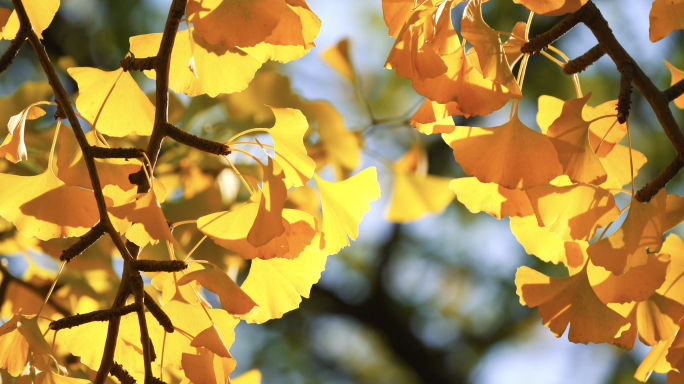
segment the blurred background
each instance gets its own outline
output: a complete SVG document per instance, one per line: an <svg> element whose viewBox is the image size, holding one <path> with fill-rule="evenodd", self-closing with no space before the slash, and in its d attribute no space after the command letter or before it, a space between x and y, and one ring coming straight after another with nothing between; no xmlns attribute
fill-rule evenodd
<svg viewBox="0 0 684 384"><path fill-rule="evenodd" d="M542 324L536 310L521 306L515 293L514 274L524 264L553 276L563 276L563 269L528 256L510 232L508 219L498 220L484 213L474 215L456 200L442 213L405 225L386 222L384 214L392 192L392 175L385 164L402 156L419 139L429 155L429 173L453 178L465 176L439 135L419 135L406 123L423 99L411 89L410 82L383 68L394 39L388 35L379 0L307 0L323 24L314 49L302 59L287 64L267 63L246 92L269 104L325 100L339 111L344 127L356 134L363 146L362 167L377 166L383 196L363 219L358 240L328 260L323 276L299 309L261 325L240 324L236 329L237 339L231 350L238 362L237 374L256 367L263 372L265 384L304 383L350 384L355 383L431 384L450 383L632 383L634 371L649 349L638 341L631 352L608 345L576 345L554 337ZM129 49L129 36L162 31L170 0L63 0L58 13L44 35L49 57L60 67L59 74L71 94L78 88L64 69L73 66L89 66L114 71ZM684 69L684 33L677 31L656 44L648 41L648 18L651 2L642 0L595 0L619 40L661 90L670 85L670 74L662 59ZM177 94L169 110L177 125L193 133L222 136L253 126L271 124L239 107L239 97L192 98ZM637 189L652 179L675 155L646 101L635 91L632 111L633 145L649 159L636 178ZM537 97L545 94L568 100L575 97L572 81L553 63L537 54L529 62L519 114L524 123L536 130ZM165 178L162 166L157 175L166 185L170 195L163 208L172 222L185 210L196 212L226 203L226 185L188 194L188 185ZM612 61L606 56L580 76L584 93L592 92L591 106L617 98L619 76ZM25 82L46 80L31 50L26 44L10 69L0 76L0 96L9 97ZM323 50L346 38L351 42L351 58L361 79L360 91L320 60ZM510 31L517 21L527 21L528 11L509 0L492 0L483 6L487 23L499 31ZM555 45L573 59L597 43L586 27L578 26ZM58 264L45 254L59 255L59 244L30 253L43 273L30 275L48 285ZM484 118L454 118L458 125L490 127L505 123L509 108ZM33 264L10 250L3 255L10 272L21 278ZM561 18L534 16L530 36L541 34ZM218 175L227 165L189 157L207 174ZM161 158L178 165L187 153L168 148ZM144 92L154 92L154 82L139 73L134 74ZM667 187L670 193L684 194L684 185L679 176ZM464 7L463 3L452 10L456 31ZM113 280L122 267L114 256L111 268ZM278 85L276 90L254 90L254 84ZM684 113L673 106L676 119L684 125ZM196 252L208 254L216 250L208 244ZM211 254L228 266L231 258ZM369 111L384 124L372 125ZM662 375L654 374L650 382L664 382ZM36 122L37 131L53 122ZM9 1L1 0L0 6L12 8ZM247 168L247 159L235 159ZM8 43L0 42L3 52Z"/></svg>

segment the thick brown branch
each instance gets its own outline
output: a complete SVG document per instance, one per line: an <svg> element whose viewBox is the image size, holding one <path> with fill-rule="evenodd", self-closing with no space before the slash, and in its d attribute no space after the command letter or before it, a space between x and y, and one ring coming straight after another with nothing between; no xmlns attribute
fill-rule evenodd
<svg viewBox="0 0 684 384"><path fill-rule="evenodd" d="M124 367L115 361L114 361L112 366L110 370L110 374L115 377L119 380L121 384L136 384L137 382L128 372Z"/></svg>
<svg viewBox="0 0 684 384"><path fill-rule="evenodd" d="M150 272L176 272L181 271L187 269L188 264L183 261L179 260L136 260L131 262L131 267L139 271Z"/></svg>
<svg viewBox="0 0 684 384"><path fill-rule="evenodd" d="M586 21L589 16L586 11L585 7L581 7L577 12L570 14L548 31L532 39L521 47L521 53L535 53L547 48L552 43L557 40L581 22Z"/></svg>
<svg viewBox="0 0 684 384"><path fill-rule="evenodd" d="M655 179L640 189L635 195L636 200L643 203L648 202L677 175L684 166L684 161L678 155Z"/></svg>
<svg viewBox="0 0 684 384"><path fill-rule="evenodd" d="M155 69L156 63L156 55L155 57L141 58L126 57L125 59L121 60L120 64L124 71L138 71L151 70Z"/></svg>
<svg viewBox="0 0 684 384"><path fill-rule="evenodd" d="M7 49L0 59L0 73L4 72L12 63L19 51L27 37L29 33L30 29L22 26L19 30Z"/></svg>
<svg viewBox="0 0 684 384"><path fill-rule="evenodd" d="M91 246L98 240L103 236L106 230L104 225L100 222L93 227L89 232L80 237L79 241L64 250L63 251L60 257L60 260L69 262L75 257L81 254Z"/></svg>
<svg viewBox="0 0 684 384"><path fill-rule="evenodd" d="M201 138L186 132L167 122L164 126L164 134L169 137L180 143L200 150L209 153L219 155L227 155L231 153L229 145Z"/></svg>
<svg viewBox="0 0 684 384"><path fill-rule="evenodd" d="M618 121L620 124L624 124L629 116L631 102L632 86L632 79L633 71L632 67L628 66L621 72L621 77L619 94L617 107Z"/></svg>
<svg viewBox="0 0 684 384"><path fill-rule="evenodd" d="M564 73L568 75L572 75L583 71L593 64L598 60L605 55L605 51L603 49L600 45L596 45L587 52L581 56L575 59L568 62L563 69Z"/></svg>
<svg viewBox="0 0 684 384"><path fill-rule="evenodd" d="M683 79L678 82L674 84L669 88L664 91L664 93L666 97L669 101L673 101L684 93L684 79Z"/></svg>
<svg viewBox="0 0 684 384"><path fill-rule="evenodd" d="M134 158L140 158L144 157L142 149L134 148L107 148L91 146L86 149L90 157L97 158L123 158L127 159Z"/></svg>
<svg viewBox="0 0 684 384"><path fill-rule="evenodd" d="M175 329L170 319L166 313L161 309L150 295L146 292L144 292L144 301L145 305L153 316L156 318L160 325L164 328L167 333L174 333Z"/></svg>
<svg viewBox="0 0 684 384"><path fill-rule="evenodd" d="M84 324L97 321L110 321L115 318L117 318L136 311L140 308L140 304L134 303L123 307L105 310L101 310L83 314L79 314L61 319L50 323L49 328L53 330L57 330L70 328Z"/></svg>
<svg viewBox="0 0 684 384"><path fill-rule="evenodd" d="M165 382L160 379L157 378L152 376L146 375L145 378L145 384L166 384Z"/></svg>

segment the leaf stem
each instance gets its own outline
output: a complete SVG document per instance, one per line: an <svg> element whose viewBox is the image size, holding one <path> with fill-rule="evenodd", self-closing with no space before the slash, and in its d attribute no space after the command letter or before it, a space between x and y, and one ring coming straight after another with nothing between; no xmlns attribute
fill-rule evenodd
<svg viewBox="0 0 684 384"><path fill-rule="evenodd" d="M37 316L39 316L46 303L47 303L52 293L61 274L66 264L66 261L62 261L56 277L43 303L39 309L36 315Z"/></svg>

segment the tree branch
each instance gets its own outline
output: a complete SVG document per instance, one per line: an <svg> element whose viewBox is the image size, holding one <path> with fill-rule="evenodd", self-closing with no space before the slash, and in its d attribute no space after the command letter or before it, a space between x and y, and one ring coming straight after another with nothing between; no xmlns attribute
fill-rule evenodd
<svg viewBox="0 0 684 384"><path fill-rule="evenodd" d="M152 57L144 58L134 58L129 56L121 60L120 64L124 71L138 71L151 70L155 69L156 65L156 56Z"/></svg>
<svg viewBox="0 0 684 384"><path fill-rule="evenodd" d="M89 313L70 316L50 323L49 328L56 331L58 330L70 328L92 322L99 321L110 321L115 318L118 318L127 314L138 311L140 306L137 302L120 308L95 311Z"/></svg>
<svg viewBox="0 0 684 384"><path fill-rule="evenodd" d="M597 44L583 55L575 59L568 62L563 69L563 72L568 75L572 75L583 71L593 64L606 54L601 46Z"/></svg>
<svg viewBox="0 0 684 384"><path fill-rule="evenodd" d="M134 158L142 158L144 152L142 149L134 148L107 148L91 146L87 148L90 156L94 158L123 158L127 159Z"/></svg>
<svg viewBox="0 0 684 384"><path fill-rule="evenodd" d="M119 380L121 384L137 384L136 380L129 374L127 370L123 368L123 366L118 363L114 361L110 371L110 374L115 377Z"/></svg>
<svg viewBox="0 0 684 384"><path fill-rule="evenodd" d="M0 264L0 272L3 277L2 283L0 285L0 301L1 299L0 306L4 303L6 292L9 286L9 284L13 282L35 293L40 296L45 296L49 290L45 289L42 289L14 276L8 271L6 267ZM49 297L48 302L57 312L66 317L71 316L71 312L54 301L52 297Z"/></svg>
<svg viewBox="0 0 684 384"><path fill-rule="evenodd" d="M98 240L103 236L106 230L104 225L100 222L88 232L82 236L80 238L78 242L65 249L60 256L60 260L69 262L75 257L81 254L91 246Z"/></svg>
<svg viewBox="0 0 684 384"><path fill-rule="evenodd" d="M26 26L21 26L15 37L12 41L4 54L0 58L0 73L4 72L12 63L19 51L27 37L30 29L25 27Z"/></svg>
<svg viewBox="0 0 684 384"><path fill-rule="evenodd" d="M137 271L152 272L176 272L184 270L188 268L188 264L181 260L135 260L131 262L131 267Z"/></svg>
<svg viewBox="0 0 684 384"><path fill-rule="evenodd" d="M145 305L153 316L156 318L160 325L164 328L167 333L174 333L175 329L170 319L166 313L161 309L150 295L146 292L144 292L144 301Z"/></svg>
<svg viewBox="0 0 684 384"><path fill-rule="evenodd" d="M205 152L222 156L223 155L227 155L231 153L230 147L225 144L201 138L186 132L167 122L164 126L164 134L178 142L187 146L195 148Z"/></svg>
<svg viewBox="0 0 684 384"><path fill-rule="evenodd" d="M666 97L669 101L673 101L684 93L684 79L683 79L678 82L674 84L669 88L664 91L664 93Z"/></svg>

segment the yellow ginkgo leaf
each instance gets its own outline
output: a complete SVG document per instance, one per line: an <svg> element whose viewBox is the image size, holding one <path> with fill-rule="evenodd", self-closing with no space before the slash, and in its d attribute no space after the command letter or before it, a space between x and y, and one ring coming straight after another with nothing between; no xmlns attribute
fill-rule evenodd
<svg viewBox="0 0 684 384"><path fill-rule="evenodd" d="M419 4L413 0L382 0L383 15L385 22L389 28L389 35L397 38L404 25L413 12L435 6L434 0L421 1Z"/></svg>
<svg viewBox="0 0 684 384"><path fill-rule="evenodd" d="M508 39L502 46L507 59L511 69L523 55L521 51L521 47L526 43L524 37L527 24L523 22L517 22L512 31L512 35Z"/></svg>
<svg viewBox="0 0 684 384"><path fill-rule="evenodd" d="M348 39L344 39L339 41L336 45L327 49L322 53L321 58L329 65L339 73L353 83L356 83L356 74L350 58L349 49L350 43Z"/></svg>
<svg viewBox="0 0 684 384"><path fill-rule="evenodd" d="M201 36L194 31L190 37L190 30L184 30L177 33L171 58L169 81L169 87L176 92L194 96L205 94L214 97L221 93L229 93L238 92L245 89L263 63L240 49L210 44ZM162 33L130 37L131 52L140 58L156 56L160 45ZM188 68L188 63L193 56L196 67L196 74ZM156 75L154 71L144 71L148 77L155 79ZM191 45L189 38L194 39Z"/></svg>
<svg viewBox="0 0 684 384"><path fill-rule="evenodd" d="M678 332L677 335L672 342L669 348L666 356L666 360L673 368L680 369L684 369L684 332ZM680 320L679 324L680 328L683 325L684 321Z"/></svg>
<svg viewBox="0 0 684 384"><path fill-rule="evenodd" d="M286 9L286 0L263 0L243 2L212 0L189 0L187 6L187 18L194 26L199 34L211 44L219 44L229 47L249 47L264 41L273 31L279 23L283 13Z"/></svg>
<svg viewBox="0 0 684 384"><path fill-rule="evenodd" d="M370 210L370 202L380 199L380 189L377 180L377 173L375 167L370 167L346 180L335 182L329 182L322 179L317 175L313 176L319 189L322 205L323 217L321 242L320 246L323 253L327 255L336 254L341 249L349 245L349 238L355 240L358 235L358 227L364 214Z"/></svg>
<svg viewBox="0 0 684 384"><path fill-rule="evenodd" d="M0 34L2 34L7 23L13 11L9 9L4 8L0 8Z"/></svg>
<svg viewBox="0 0 684 384"><path fill-rule="evenodd" d="M11 117L7 125L9 133L0 146L0 156L5 158L15 163L23 160L27 160L27 150L25 145L24 136L25 126L26 120L31 120L45 115L45 111L39 107L33 106L29 106L23 110L18 114Z"/></svg>
<svg viewBox="0 0 684 384"><path fill-rule="evenodd" d="M231 380L231 384L261 384L262 375L260 371L256 369L253 369Z"/></svg>
<svg viewBox="0 0 684 384"><path fill-rule="evenodd" d="M321 272L325 269L326 256L319 251L307 249L299 257L293 260L288 260L277 258L267 260L253 259L248 275L241 288L246 293L261 307L257 313L242 318L249 323L263 323L272 319L281 318L283 314L299 307L302 297L308 298L311 288L320 278Z"/></svg>
<svg viewBox="0 0 684 384"><path fill-rule="evenodd" d="M99 213L93 192L76 187L67 185L56 177L51 171L47 171L37 176L19 176L4 174L0 174L0 206L0 215L9 221L13 222L19 231L26 236L34 236L42 240L47 240L60 237L70 237L81 236L90 230L99 220Z"/></svg>
<svg viewBox="0 0 684 384"><path fill-rule="evenodd" d="M618 303L622 304L635 301L640 302L647 300L662 285L665 280L668 269L670 266L670 255L661 254L663 255L650 254L646 264L632 268L622 275L616 276L603 268L593 265L590 260L587 270L589 281L600 300L605 303Z"/></svg>
<svg viewBox="0 0 684 384"><path fill-rule="evenodd" d="M65 126L62 126L58 135L58 140L60 148L57 154L57 166L59 170L58 177L68 185L77 186L88 189L92 189L90 177L80 147L72 130ZM128 178L129 174L137 172L141 168L141 163L136 159L95 159L100 182L103 187L109 185L116 185L124 191L130 191L136 186L130 183ZM91 145L101 147L103 146L96 136L95 132L92 130L85 135Z"/></svg>
<svg viewBox="0 0 684 384"><path fill-rule="evenodd" d="M324 154L324 161L316 160L317 169L321 169L324 165L329 164L334 168L337 180L341 180L346 179L353 170L357 168L361 160L360 140L357 134L346 129L342 115L336 110L334 106L327 102L313 102L308 104L318 123L318 131L320 138L320 146L323 150ZM308 154L314 149L310 148Z"/></svg>
<svg viewBox="0 0 684 384"><path fill-rule="evenodd" d="M247 315L258 308L257 304L227 275L222 271L216 268L211 268L194 271L187 274L178 280L178 285L182 286L191 282L196 281L206 289L218 295L223 309L232 315L237 317L241 317Z"/></svg>
<svg viewBox="0 0 684 384"><path fill-rule="evenodd" d="M57 374L53 372L49 369L45 370L36 374L35 383L38 384L86 384L91 383L91 381L83 379L74 378Z"/></svg>
<svg viewBox="0 0 684 384"><path fill-rule="evenodd" d="M463 113L470 116L477 115L486 115L501 108L513 97L519 97L505 87L491 80L484 78L475 68L470 59L476 59L477 55L465 55L465 47L461 47L455 52L441 57L448 67L447 72L432 79L412 80L412 86L417 93L441 104L456 102Z"/></svg>
<svg viewBox="0 0 684 384"><path fill-rule="evenodd" d="M195 292L200 288L199 283L195 282L189 283L182 286L177 285L177 281L185 275L181 272L162 272L153 277L151 282L154 287L161 292L160 303L164 305L169 302L178 295L182 297L183 300L191 304L196 304L197 302ZM203 267L196 263L190 263L185 271L187 274L195 271L203 270Z"/></svg>
<svg viewBox="0 0 684 384"><path fill-rule="evenodd" d="M42 32L49 26L55 15L60 5L60 0L27 0L22 2L31 23L32 28L40 39L43 39ZM3 38L7 40L13 40L18 32L20 27L19 19L15 12L13 11L6 24L3 30Z"/></svg>
<svg viewBox="0 0 684 384"><path fill-rule="evenodd" d="M51 358L62 372L66 372L66 370L60 363L47 342L44 338L40 329L37 323L37 317L29 317L17 314L0 327L0 368L5 369L13 376L17 376L23 372L27 364L29 352L35 354L44 355Z"/></svg>
<svg viewBox="0 0 684 384"><path fill-rule="evenodd" d="M139 87L129 72L125 71L122 68L109 72L95 68L79 67L66 70L79 85L79 96L76 100L76 106L81 114L91 122L95 124L98 131L109 136L123 137L133 133L145 136L150 135L153 130L155 109L149 99Z"/></svg>
<svg viewBox="0 0 684 384"><path fill-rule="evenodd" d="M273 138L275 150L275 161L284 173L284 181L287 188L301 186L307 182L314 173L315 163L307 154L306 148L304 147L303 138L309 126L306 118L299 110L280 108L271 108L276 118L276 124L267 131Z"/></svg>
<svg viewBox="0 0 684 384"><path fill-rule="evenodd" d="M671 84L673 85L680 81L684 78L684 71L680 70L665 60L664 62L670 71L671 75ZM680 109L684 109L684 95L681 95L674 100L675 105ZM684 10L683 13L684 15Z"/></svg>
<svg viewBox="0 0 684 384"><path fill-rule="evenodd" d="M642 382L646 382L653 371L663 374L668 372L673 369L672 367L666 359L666 356L671 345L674 340L675 336L672 337L655 345L644 359L637 369L634 376L636 379Z"/></svg>
<svg viewBox="0 0 684 384"><path fill-rule="evenodd" d="M667 192L663 188L650 203L641 203L632 197L628 214L620 228L609 236L592 244L587 251L594 264L605 268L616 275L622 274L633 267L645 264L647 260L647 252L658 252L662 245L663 227L666 211L666 198Z"/></svg>
<svg viewBox="0 0 684 384"><path fill-rule="evenodd" d="M151 239L154 245L161 239L169 241L176 249L178 244L171 232L156 195L153 187L149 192L142 194L134 201L120 206L116 206L108 208L108 212L115 217L119 219L125 219L132 223L136 223L132 227L128 229L127 234L133 230L133 232L142 231ZM137 245L144 246L146 242L142 244ZM137 240L142 237L136 236Z"/></svg>
<svg viewBox="0 0 684 384"><path fill-rule="evenodd" d="M546 16L560 16L569 13L575 12L585 4L586 4L588 0L513 0L515 3L523 5L531 11Z"/></svg>
<svg viewBox="0 0 684 384"><path fill-rule="evenodd" d="M526 191L540 226L548 227L550 231L556 233L562 240L581 240L588 241L593 237L597 229L606 225L618 219L620 211L616 204L613 196L610 192L599 187L587 184L575 184L562 187L548 186L541 186L529 189Z"/></svg>
<svg viewBox="0 0 684 384"><path fill-rule="evenodd" d="M386 212L387 221L402 223L417 220L430 213L440 213L445 209L454 198L454 194L449 188L451 180L450 178L431 175L425 175L413 172L403 172L395 170L394 175L394 183L390 206L388 208Z"/></svg>
<svg viewBox="0 0 684 384"><path fill-rule="evenodd" d="M656 42L667 36L672 32L679 29L684 29L684 2L675 3L667 0L656 0L652 3L652 7L649 16L649 38L652 42Z"/></svg>
<svg viewBox="0 0 684 384"><path fill-rule="evenodd" d="M287 189L284 181L285 175L278 163L274 163L269 156L267 165L263 169L263 184L260 196L261 197L258 201L259 207L256 216L247 236L247 241L254 247L259 247L265 245L275 238L281 236L285 232L285 228L283 224L283 210L287 196Z"/></svg>
<svg viewBox="0 0 684 384"><path fill-rule="evenodd" d="M573 275L583 267L586 259L586 250L588 246L587 242L581 241L564 241L554 233L543 227L539 227L536 219L534 215L523 217L510 217L510 226L512 232L528 254L534 255L545 262L551 262L555 264L562 263L566 265L570 271L570 275Z"/></svg>
<svg viewBox="0 0 684 384"><path fill-rule="evenodd" d="M451 134L443 134L443 138L453 149L455 159L463 168L467 174L475 176L483 183L495 183L510 189L528 189L549 182L562 173L562 165L559 163L557 153L548 137L525 126L514 113L510 121L501 126L492 128L464 127L457 127Z"/></svg>
<svg viewBox="0 0 684 384"><path fill-rule="evenodd" d="M660 295L684 305L684 244L680 238L674 234L670 234L663 243L663 245L660 251L661 253L670 255L671 261L671 265L667 273L665 281L656 291Z"/></svg>
<svg viewBox="0 0 684 384"><path fill-rule="evenodd" d="M458 200L468 208L472 213L485 212L499 219L503 217L510 216L522 217L535 214L533 210L526 192L516 189L509 189L494 183L482 183L475 177L466 177L452 180L449 185L450 189L456 193Z"/></svg>
<svg viewBox="0 0 684 384"><path fill-rule="evenodd" d="M583 120L582 112L587 100L591 97L591 93L583 98L574 99L564 103L561 114L549 127L547 134L558 153L558 157L564 169L564 174L568 175L571 181L579 183L594 184L598 185L604 183L607 179L607 174L590 144L589 137L590 122Z"/></svg>
<svg viewBox="0 0 684 384"><path fill-rule="evenodd" d="M521 91L512 72L500 40L498 32L490 28L483 19L481 10L482 0L470 0L465 9L461 23L461 32L464 39L471 43L476 52L479 59L480 68L484 78L492 80L510 90L515 96L521 96Z"/></svg>
<svg viewBox="0 0 684 384"><path fill-rule="evenodd" d="M211 326L201 332L194 338L190 344L193 347L203 347L217 355L224 358L230 358L232 357L219 332L215 325Z"/></svg>
<svg viewBox="0 0 684 384"><path fill-rule="evenodd" d="M606 306L595 294L589 282L586 267L573 276L562 278L549 277L527 267L523 266L518 269L515 281L520 302L530 308L539 307L539 313L545 326L549 327L554 336L561 337L570 323L568 340L574 343L601 343L611 341L630 328L629 322L619 314Z"/></svg>
<svg viewBox="0 0 684 384"><path fill-rule="evenodd" d="M455 115L465 115L459 108L457 102L452 102L445 104L440 104L426 99L425 101L416 112L410 120L411 125L420 132L425 134L446 133L451 133L456 128L452 116Z"/></svg>
<svg viewBox="0 0 684 384"><path fill-rule="evenodd" d="M614 189L614 193L618 193L618 190L631 182L632 178L630 170L630 151L628 147L618 144L614 145L612 149L604 143L599 150L597 154L600 161L607 174L607 179L600 187L606 189ZM632 149L631 154L634 178L636 177L641 167L647 162L647 158L639 151Z"/></svg>
<svg viewBox="0 0 684 384"><path fill-rule="evenodd" d="M197 354L182 353L181 361L185 377L190 380L192 384L222 384L230 382L229 377L230 373L235 369L236 361L232 357L226 358L219 356L204 348L197 348Z"/></svg>
<svg viewBox="0 0 684 384"><path fill-rule="evenodd" d="M314 39L317 37L321 27L321 21L313 12L309 7L305 0L286 0L287 5L281 16L280 21L270 36L255 46L245 47L241 46L241 49L263 63L268 60L272 60L284 63L301 58L315 47Z"/></svg>

